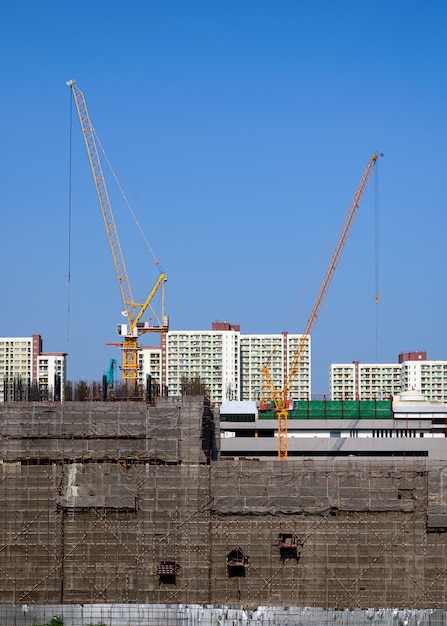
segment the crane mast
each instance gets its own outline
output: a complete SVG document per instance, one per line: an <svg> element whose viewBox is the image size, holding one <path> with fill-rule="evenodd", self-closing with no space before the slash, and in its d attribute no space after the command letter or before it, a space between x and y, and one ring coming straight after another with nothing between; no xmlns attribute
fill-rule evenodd
<svg viewBox="0 0 447 626"><path fill-rule="evenodd" d="M71 88L80 122L102 213L119 285L125 313L127 320L125 325L121 325L123 338L123 359L122 368L124 384L128 385L137 383L138 363L138 335L147 332L168 332L168 320L164 313L164 285L167 279L166 274L162 271L151 292L144 303L136 303L133 298L131 287L114 218L97 146L94 129L89 115L85 98L83 93L72 79L66 83ZM151 327L147 324L139 322L160 286L162 294L162 311L158 326Z"/></svg>
<svg viewBox="0 0 447 626"><path fill-rule="evenodd" d="M286 379L283 388L280 390L275 387L271 373L267 367L263 367L263 372L267 387L270 391L278 419L278 459L283 460L288 459L288 413L287 409L290 389L299 370L301 359L309 344L309 338L316 322L345 245L377 161L381 153L375 152L368 162L356 191L341 233L331 259L304 331L301 337Z"/></svg>

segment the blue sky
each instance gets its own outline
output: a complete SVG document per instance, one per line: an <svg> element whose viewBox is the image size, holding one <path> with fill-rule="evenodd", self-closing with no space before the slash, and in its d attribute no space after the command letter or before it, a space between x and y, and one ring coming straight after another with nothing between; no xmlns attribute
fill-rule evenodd
<svg viewBox="0 0 447 626"><path fill-rule="evenodd" d="M69 239L70 90L65 81L74 78L85 94L93 124L144 231L168 276L166 306L172 329L208 329L214 319L239 323L243 333L302 332L335 243L367 161L375 149L383 152L377 179L372 179L313 333L313 394L328 390L328 365L337 362L396 362L399 351L426 350L430 359L447 359L447 337L445 331L446 288L443 276L446 226L447 5L440 1L380 0L374 3L285 0L161 1L30 2L4 3L0 22L2 147L0 151L2 224L0 232L1 286L0 335L8 336L43 335L44 350L69 352L69 379L99 380L118 350L105 345L118 340L115 325L123 320L119 289L78 120L73 118L71 161L71 234ZM158 275L150 255L108 177L114 212L135 298L145 298ZM381 301L374 302L377 282ZM69 247L71 280L68 286Z"/></svg>

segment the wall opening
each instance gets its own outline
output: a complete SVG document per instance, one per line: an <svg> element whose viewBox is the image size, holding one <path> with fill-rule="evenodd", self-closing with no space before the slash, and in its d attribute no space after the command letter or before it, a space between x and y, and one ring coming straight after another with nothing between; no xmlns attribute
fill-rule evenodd
<svg viewBox="0 0 447 626"><path fill-rule="evenodd" d="M173 561L161 561L157 567L157 573L159 580L159 584L167 584L176 585L176 578L177 572L180 567L178 564Z"/></svg>
<svg viewBox="0 0 447 626"><path fill-rule="evenodd" d="M229 552L226 560L227 564L228 578L236 577L240 577L245 578L246 574L246 567L248 563L249 558L243 552L240 548L238 548Z"/></svg>

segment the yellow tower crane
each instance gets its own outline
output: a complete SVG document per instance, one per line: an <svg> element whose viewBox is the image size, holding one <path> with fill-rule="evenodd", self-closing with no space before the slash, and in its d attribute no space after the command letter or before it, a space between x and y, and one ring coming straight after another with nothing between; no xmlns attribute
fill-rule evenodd
<svg viewBox="0 0 447 626"><path fill-rule="evenodd" d="M118 332L123 338L122 351L123 349L122 370L124 383L128 386L137 384L138 362L138 338L141 334L151 332L168 332L168 317L164 315L164 288L167 277L156 262L160 271L160 275L149 295L143 303L138 303L134 301L115 222L95 138L95 134L89 114L83 92L77 86L73 79L66 83L71 87L78 114L93 175L119 284L127 322L118 326ZM142 317L159 289L161 289L161 319L153 312L159 325L150 326L149 322L141 322Z"/></svg>
<svg viewBox="0 0 447 626"><path fill-rule="evenodd" d="M272 376L268 367L262 368L267 387L271 395L278 421L278 460L286 460L288 456L288 415L289 393L300 367L301 359L308 347L310 335L314 327L346 242L378 158L382 153L375 152L370 159L363 174L359 185L356 191L340 236L337 243L322 283L314 305L299 343L282 389L277 389L274 384Z"/></svg>

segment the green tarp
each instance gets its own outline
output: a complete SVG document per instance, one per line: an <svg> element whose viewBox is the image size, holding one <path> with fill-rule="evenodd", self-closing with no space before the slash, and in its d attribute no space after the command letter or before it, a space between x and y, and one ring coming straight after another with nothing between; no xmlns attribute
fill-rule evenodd
<svg viewBox="0 0 447 626"><path fill-rule="evenodd" d="M337 401L312 400L308 401L299 401L294 409L289 411L289 419L392 419L393 415L392 410L392 404L391 400L365 401ZM262 411L258 414L260 419L274 419L275 415L274 411Z"/></svg>

